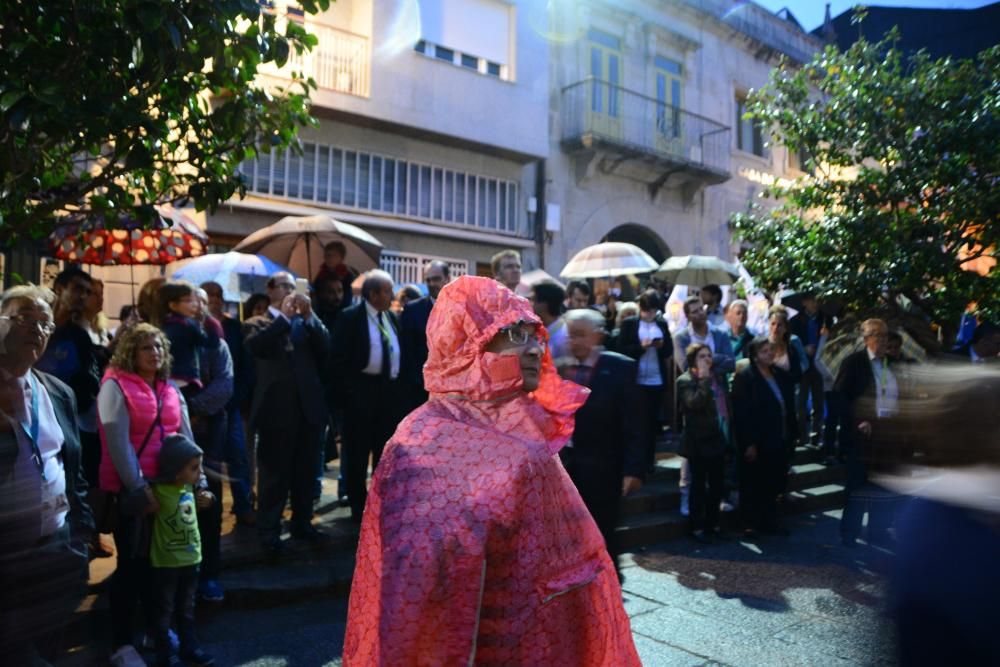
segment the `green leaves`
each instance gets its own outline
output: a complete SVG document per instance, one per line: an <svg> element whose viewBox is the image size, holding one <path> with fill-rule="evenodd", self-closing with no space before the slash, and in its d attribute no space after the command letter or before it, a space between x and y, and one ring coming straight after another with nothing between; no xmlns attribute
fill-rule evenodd
<svg viewBox="0 0 1000 667"><path fill-rule="evenodd" d="M301 30L279 35L272 15L263 14L254 0L227 0L216 2L177 2L173 0L49 0L43 4L18 2L5 8L0 45L0 192L1 243L19 235L44 236L57 216L71 210L87 215L132 215L159 202L193 199L198 207L211 209L245 188L238 171L247 146L266 136L280 149L294 143L298 128L314 123L308 108L308 93L316 86L305 80L294 81L283 91L264 91L255 83L260 66L268 61L285 62L292 53L311 49L316 40ZM327 2L313 2L307 9L326 8Z"/></svg>
<svg viewBox="0 0 1000 667"><path fill-rule="evenodd" d="M903 294L939 322L953 322L973 301L982 313L999 312L998 269L988 267L1000 247L1000 101L1000 48L994 47L971 61L932 60L921 52L908 58L892 47L898 35L891 31L881 43L857 42L844 54L830 48L799 70L784 67L774 72L767 88L752 95L748 108L752 117L770 128L773 138L791 151L806 149L816 177L802 177L789 188L774 183L765 193L781 203L775 210L754 209L731 219L734 232L745 248L744 261L763 286L774 290L780 284L838 296L860 309ZM987 275L967 271L970 255Z"/></svg>

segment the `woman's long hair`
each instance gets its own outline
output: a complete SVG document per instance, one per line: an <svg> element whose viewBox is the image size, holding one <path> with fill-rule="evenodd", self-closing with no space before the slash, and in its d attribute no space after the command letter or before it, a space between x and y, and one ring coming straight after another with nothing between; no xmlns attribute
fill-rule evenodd
<svg viewBox="0 0 1000 667"><path fill-rule="evenodd" d="M163 344L163 360L156 374L156 379L163 380L169 378L172 361L170 353L170 344L166 335L159 329L148 323L142 322L124 330L116 339L116 343L113 355L110 361L110 365L120 370L136 374L136 359L139 348L149 337L157 339Z"/></svg>

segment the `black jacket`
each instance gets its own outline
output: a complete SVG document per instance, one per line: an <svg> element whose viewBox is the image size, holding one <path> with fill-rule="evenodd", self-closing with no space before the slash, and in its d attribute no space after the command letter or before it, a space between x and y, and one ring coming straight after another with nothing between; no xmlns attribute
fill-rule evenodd
<svg viewBox="0 0 1000 667"><path fill-rule="evenodd" d="M370 342L366 301L364 299L340 312L332 339L331 368L337 388L338 397L348 397L354 393L355 382L368 365L370 350ZM399 323L395 314L386 310L387 319L399 338Z"/></svg>
<svg viewBox="0 0 1000 667"><path fill-rule="evenodd" d="M326 424L328 416L321 375L329 349L329 336L325 327L314 314L307 320L296 317L302 323L304 338L295 344L291 336L293 324L283 317L273 317L269 313L253 318L244 323L245 345L255 361L255 386L249 418L255 427L279 428L296 424L303 417L312 425Z"/></svg>
<svg viewBox="0 0 1000 667"><path fill-rule="evenodd" d="M642 357L646 350L642 346L639 337L639 331L640 317L629 317L622 321L616 344L617 351L637 361ZM667 323L660 317L655 322L663 334L663 345L658 350L657 358L659 363L660 373L664 385L668 384L670 376L668 373L670 362L673 352L672 338Z"/></svg>
<svg viewBox="0 0 1000 667"><path fill-rule="evenodd" d="M426 334L427 324L434 304L429 296L407 304L400 318L400 326L401 332L400 341L402 352L400 372L400 378L412 386L423 389L423 366L427 359L428 353Z"/></svg>
<svg viewBox="0 0 1000 667"><path fill-rule="evenodd" d="M567 454L571 474L599 475L608 480L609 487L620 493L622 476L644 477L645 436L646 420L635 415L635 410L643 404L636 385L637 363L619 354L605 351L600 354L596 365L592 371L589 386L592 393L576 414L572 451Z"/></svg>
<svg viewBox="0 0 1000 667"><path fill-rule="evenodd" d="M679 454L687 458L696 457L714 457L724 455L727 444L726 436L720 425L716 399L709 380L696 379L687 371L676 379L676 394L684 422L684 426ZM717 386L725 394L725 379L718 379ZM724 396L724 400L728 403L728 396Z"/></svg>
<svg viewBox="0 0 1000 667"><path fill-rule="evenodd" d="M785 406L783 419L781 405L768 384L754 364L737 372L734 379L732 395L734 440L741 454L753 445L758 451L785 452L797 438L797 424L794 385L786 372L779 368L772 367L772 372L777 383Z"/></svg>

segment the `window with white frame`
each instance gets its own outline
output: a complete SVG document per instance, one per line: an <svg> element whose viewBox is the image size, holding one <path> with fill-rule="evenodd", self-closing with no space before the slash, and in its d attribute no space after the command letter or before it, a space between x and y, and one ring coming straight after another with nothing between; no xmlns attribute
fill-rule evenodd
<svg viewBox="0 0 1000 667"><path fill-rule="evenodd" d="M261 153L257 158L244 163L240 168L251 193L319 203L472 227L507 234L517 234L518 185L515 181L450 169L444 166L420 163L382 155L304 141L301 156L290 152Z"/></svg>
<svg viewBox="0 0 1000 667"><path fill-rule="evenodd" d="M428 57L443 61L486 75L513 81L513 53L514 7L498 0L423 0L419 3L421 34L413 49Z"/></svg>
<svg viewBox="0 0 1000 667"><path fill-rule="evenodd" d="M739 150L766 158L767 154L764 144L764 133L759 122L745 117L747 110L747 97L743 94L737 94L735 100L735 109L736 145Z"/></svg>
<svg viewBox="0 0 1000 667"><path fill-rule="evenodd" d="M448 264L452 279L468 274L469 262L464 260L392 250L382 250L380 257L380 268L391 275L396 285L401 285L409 283L422 283L425 267L432 261L443 261Z"/></svg>

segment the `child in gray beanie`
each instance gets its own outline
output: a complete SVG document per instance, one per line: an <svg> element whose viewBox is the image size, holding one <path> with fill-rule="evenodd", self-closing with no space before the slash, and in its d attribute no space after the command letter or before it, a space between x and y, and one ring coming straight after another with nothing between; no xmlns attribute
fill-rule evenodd
<svg viewBox="0 0 1000 667"><path fill-rule="evenodd" d="M166 667L185 664L203 666L214 665L214 660L200 648L195 630L194 609L201 549L194 488L201 476L202 450L185 435L177 434L165 437L158 455L159 476L152 483L153 493L159 505L154 521L150 548L156 616L156 645L158 665ZM168 637L175 613L181 653L175 652Z"/></svg>

